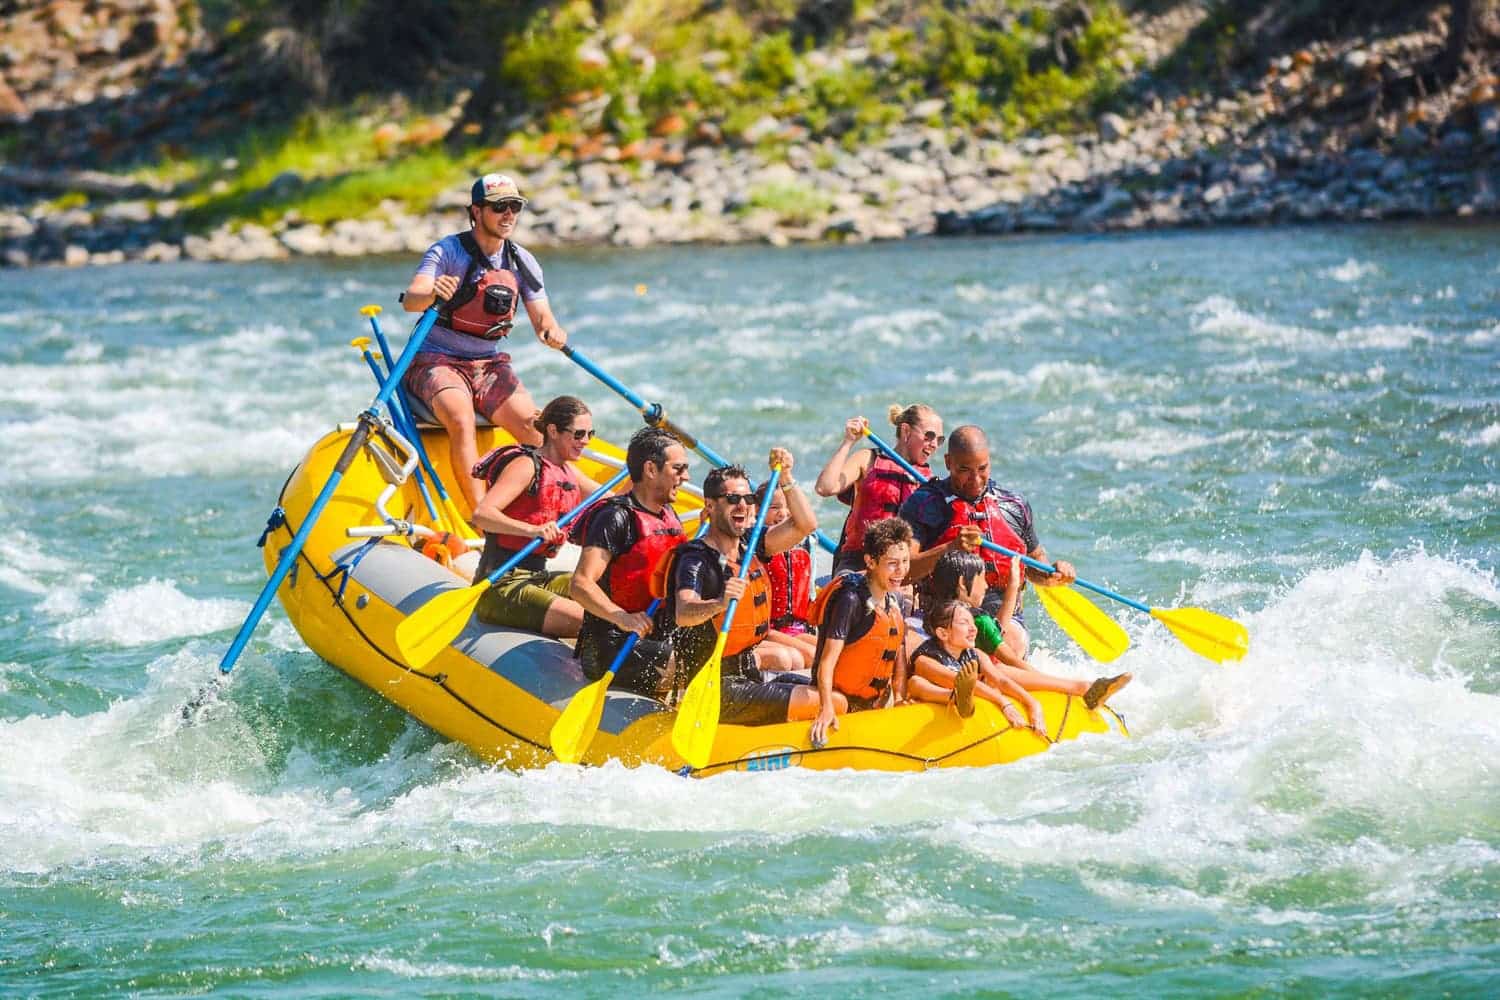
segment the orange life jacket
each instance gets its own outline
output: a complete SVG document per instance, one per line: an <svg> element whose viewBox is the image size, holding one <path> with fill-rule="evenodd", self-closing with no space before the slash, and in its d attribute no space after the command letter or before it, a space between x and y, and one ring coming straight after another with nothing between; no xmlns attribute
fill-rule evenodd
<svg viewBox="0 0 1500 1000"><path fill-rule="evenodd" d="M627 612L644 612L652 602L651 577L656 565L673 549L685 541L685 532L674 510L668 504L659 515L640 509L628 493L608 499L593 506L573 523L571 538L581 544L587 533L586 524L600 511L611 505L623 505L635 521L636 539L631 548L612 559L601 581L603 588L614 603Z"/></svg>
<svg viewBox="0 0 1500 1000"><path fill-rule="evenodd" d="M915 491L919 485L899 464L885 455L877 453L865 475L855 484L850 513L846 519L839 548L842 553L860 554L865 533L871 523L897 514L902 505ZM923 475L930 478L930 466L915 466Z"/></svg>
<svg viewBox="0 0 1500 1000"><path fill-rule="evenodd" d="M900 610L893 602L888 601L874 611L875 621L865 634L852 642L846 642L834 667L833 688L848 696L868 700L877 698L888 688L904 641L905 622ZM834 577L813 602L809 614L809 620L818 626L823 623L829 601L839 589L850 586L863 587L865 576L859 573L845 573Z"/></svg>
<svg viewBox="0 0 1500 1000"><path fill-rule="evenodd" d="M998 503L986 493L973 503L950 493L944 497L951 511L951 519L948 527L935 544L940 545L956 539L960 535L962 527L971 524L977 526L988 540L1018 553L1025 553L1024 543L1003 515ZM1008 585L1011 558L987 548L981 548L978 553L986 564L985 578L990 587L1003 588Z"/></svg>
<svg viewBox="0 0 1500 1000"><path fill-rule="evenodd" d="M772 623L778 626L794 621L806 622L810 604L812 559L809 550L799 546L770 558L765 563L770 589L770 611Z"/></svg>
<svg viewBox="0 0 1500 1000"><path fill-rule="evenodd" d="M771 618L771 591L765 566L758 558L753 558L746 576L747 587L744 597L739 601L725 641L724 656L734 655L752 647L768 634ZM726 578L738 574L739 564L724 558L720 552L701 539L695 539L675 548L659 561L652 574L651 593L654 598L665 598L675 573L678 558L687 546L694 546L719 558L725 567ZM719 613L713 620L716 631L722 630L724 615Z"/></svg>

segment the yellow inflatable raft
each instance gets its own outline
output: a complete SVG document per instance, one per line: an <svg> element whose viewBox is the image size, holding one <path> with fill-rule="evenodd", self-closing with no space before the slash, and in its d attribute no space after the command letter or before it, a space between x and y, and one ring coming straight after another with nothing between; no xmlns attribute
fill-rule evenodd
<svg viewBox="0 0 1500 1000"><path fill-rule="evenodd" d="M569 700L586 682L568 644L531 633L488 627L472 620L453 642L419 670L402 661L393 635L398 624L435 595L470 583L414 548L421 543L390 529L404 521L425 528L434 526L414 479L400 475L405 459L398 442L376 438L349 467L277 595L298 632L316 654L445 736L461 742L484 759L515 767L542 766L555 759L548 745L550 729ZM807 722L755 727L720 725L709 764L692 772L704 776L728 770L764 771L788 768L904 770L1001 764L1045 750L1050 743L1029 731L1011 727L992 706L983 701L969 720L943 705L912 705L845 715L824 748L811 747ZM611 759L678 770L685 765L670 743L673 710L652 699L612 690L585 763L598 764ZM269 528L263 552L268 573L275 565L347 443L354 426L345 424L316 443L285 483L278 503L285 519ZM1079 698L1039 692L1052 741L1071 739L1082 733L1126 732L1122 720L1106 707L1090 712ZM620 450L597 440L584 470L601 482L620 465ZM423 429L424 444L439 476L452 483L442 429ZM479 429L479 453L509 439L493 428ZM684 495L678 509L690 524L701 501Z"/></svg>

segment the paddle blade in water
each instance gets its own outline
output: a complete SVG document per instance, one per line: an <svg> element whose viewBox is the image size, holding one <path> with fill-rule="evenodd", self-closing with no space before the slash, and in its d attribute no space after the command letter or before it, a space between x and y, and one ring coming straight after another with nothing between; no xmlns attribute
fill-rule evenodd
<svg viewBox="0 0 1500 1000"><path fill-rule="evenodd" d="M409 666L419 669L428 663L462 631L478 602L489 585L487 581L463 589L447 591L430 600L400 623L395 630L396 645Z"/></svg>
<svg viewBox="0 0 1500 1000"><path fill-rule="evenodd" d="M701 768L709 762L720 715L720 697L721 663L727 635L721 630L712 654L688 685L679 706L672 734L672 745L692 768Z"/></svg>
<svg viewBox="0 0 1500 1000"><path fill-rule="evenodd" d="M606 700L607 690L614 676L613 671L608 673L576 693L557 720L550 733L550 747L561 762L572 764L579 762L597 732Z"/></svg>
<svg viewBox="0 0 1500 1000"><path fill-rule="evenodd" d="M1128 649L1130 641L1123 629L1112 619L1080 593L1068 587L1059 586L1041 587L1035 588L1042 605L1055 622L1091 657L1101 662L1109 662L1119 657Z"/></svg>
<svg viewBox="0 0 1500 1000"><path fill-rule="evenodd" d="M1246 655L1249 645L1248 631L1242 624L1206 610L1190 607L1174 609L1153 608L1150 614L1169 628L1183 644L1203 656L1218 663L1241 659Z"/></svg>

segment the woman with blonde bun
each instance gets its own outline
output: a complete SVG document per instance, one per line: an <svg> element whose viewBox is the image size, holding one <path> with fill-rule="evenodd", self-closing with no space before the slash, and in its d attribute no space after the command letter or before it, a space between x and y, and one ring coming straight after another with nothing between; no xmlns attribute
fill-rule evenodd
<svg viewBox="0 0 1500 1000"><path fill-rule="evenodd" d="M863 438L869 422L861 415L846 420L842 442L818 476L813 488L820 496L837 498L851 507L835 558L834 572L863 570L862 543L867 525L895 514L919 485L894 461L873 448L853 450L855 444ZM905 406L891 405L886 415L895 429L894 449L925 476L930 476L929 459L945 442L941 417L928 405L916 403Z"/></svg>
<svg viewBox="0 0 1500 1000"><path fill-rule="evenodd" d="M566 537L556 522L595 490L598 485L578 471L576 464L594 433L591 412L584 402L569 395L554 399L534 418L533 427L543 437L541 446L511 444L493 450L475 465L472 475L486 484L486 492L474 511L474 524L486 533L485 547L473 581L479 582L532 540L540 537L546 543L495 582L480 599L475 613L481 622L567 638L577 636L583 617L583 607L568 597L571 573L547 570L547 559L557 552Z"/></svg>

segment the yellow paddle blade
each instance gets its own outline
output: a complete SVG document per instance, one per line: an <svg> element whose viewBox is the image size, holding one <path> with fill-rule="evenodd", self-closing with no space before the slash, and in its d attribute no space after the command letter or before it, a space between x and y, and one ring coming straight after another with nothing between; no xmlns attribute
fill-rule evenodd
<svg viewBox="0 0 1500 1000"><path fill-rule="evenodd" d="M606 700L607 690L615 674L611 672L577 692L569 702L552 728L550 734L550 746L559 760L573 765L580 760L597 732Z"/></svg>
<svg viewBox="0 0 1500 1000"><path fill-rule="evenodd" d="M672 745L692 768L701 768L709 762L719 720L720 706L721 663L727 635L720 630L714 650L708 660L688 685L679 706L672 733Z"/></svg>
<svg viewBox="0 0 1500 1000"><path fill-rule="evenodd" d="M1205 657L1219 663L1243 658L1249 650L1249 631L1240 623L1203 609L1189 607L1173 609L1152 608L1151 615L1170 629L1184 645Z"/></svg>
<svg viewBox="0 0 1500 1000"><path fill-rule="evenodd" d="M1043 606L1055 622L1091 657L1101 662L1110 662L1122 655L1129 646L1130 640L1122 628L1112 619L1080 593L1068 587L1060 586L1039 586L1035 589Z"/></svg>
<svg viewBox="0 0 1500 1000"><path fill-rule="evenodd" d="M489 585L486 580L478 584L462 589L445 592L430 600L401 622L395 630L396 644L402 656L411 667L420 668L430 661L462 631L478 602Z"/></svg>

